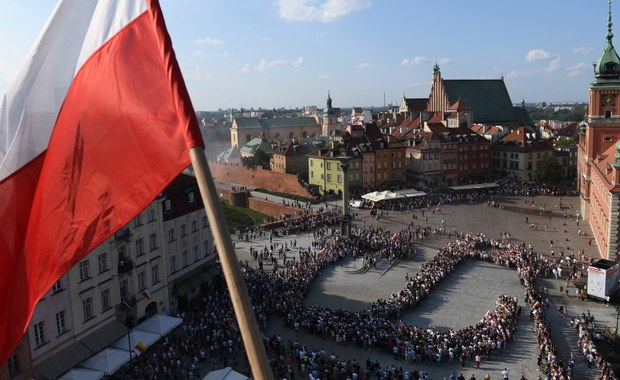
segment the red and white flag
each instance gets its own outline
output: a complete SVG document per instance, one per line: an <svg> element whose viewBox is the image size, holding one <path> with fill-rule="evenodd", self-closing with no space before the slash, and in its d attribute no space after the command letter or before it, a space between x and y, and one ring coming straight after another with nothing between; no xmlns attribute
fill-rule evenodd
<svg viewBox="0 0 620 380"><path fill-rule="evenodd" d="M150 288L146 288L140 293L144 296L143 297L150 301L151 299L151 293L149 289Z"/></svg>
<svg viewBox="0 0 620 380"><path fill-rule="evenodd" d="M176 60L157 0L60 0L14 84L2 99L0 115L0 303L0 364L5 362L26 330L36 304L60 276L148 205L190 162L189 149L203 144L194 111Z"/></svg>

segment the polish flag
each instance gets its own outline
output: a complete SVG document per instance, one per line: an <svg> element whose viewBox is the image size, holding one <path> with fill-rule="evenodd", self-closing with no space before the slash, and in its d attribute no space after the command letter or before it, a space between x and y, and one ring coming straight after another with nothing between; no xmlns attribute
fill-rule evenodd
<svg viewBox="0 0 620 380"><path fill-rule="evenodd" d="M190 163L189 149L203 144L194 111L178 66L157 0L61 0L57 6L13 85L2 99L0 117L0 316L0 363L5 363L26 330L36 304L59 278L94 248L138 214Z"/></svg>
<svg viewBox="0 0 620 380"><path fill-rule="evenodd" d="M146 288L140 293L144 296L143 297L150 301L152 296L150 290L147 288Z"/></svg>

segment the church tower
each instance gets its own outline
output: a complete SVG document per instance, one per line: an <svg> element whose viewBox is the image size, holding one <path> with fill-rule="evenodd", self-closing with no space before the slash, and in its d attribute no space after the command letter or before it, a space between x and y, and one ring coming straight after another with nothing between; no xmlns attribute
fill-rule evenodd
<svg viewBox="0 0 620 380"><path fill-rule="evenodd" d="M322 128L322 135L327 136L331 136L336 129L337 125L337 116L335 111L332 105L332 99L328 90L328 98L327 96L326 106L323 111Z"/></svg>

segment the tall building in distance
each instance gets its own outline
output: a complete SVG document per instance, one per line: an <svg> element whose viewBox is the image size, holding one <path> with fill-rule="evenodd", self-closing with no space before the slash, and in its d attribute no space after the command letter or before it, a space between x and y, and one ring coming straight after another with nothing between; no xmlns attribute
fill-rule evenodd
<svg viewBox="0 0 620 380"><path fill-rule="evenodd" d="M595 77L589 88L589 104L587 114L579 129L577 181L581 199L580 213L591 227L601 258L619 261L620 243L619 237L620 219L620 58L612 43L613 34L612 29L611 4L610 2L605 46L601 57L593 63Z"/></svg>

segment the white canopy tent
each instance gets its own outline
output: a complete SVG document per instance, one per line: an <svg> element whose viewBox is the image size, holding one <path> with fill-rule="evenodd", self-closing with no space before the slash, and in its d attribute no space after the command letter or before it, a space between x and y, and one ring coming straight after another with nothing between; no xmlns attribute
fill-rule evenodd
<svg viewBox="0 0 620 380"><path fill-rule="evenodd" d="M407 198L412 198L426 196L427 194L428 193L411 188L412 189L398 190L397 193Z"/></svg>
<svg viewBox="0 0 620 380"><path fill-rule="evenodd" d="M474 184L455 186L450 187L451 190L456 191L478 190L494 188L498 187L498 184L494 182L490 182L488 183Z"/></svg>
<svg viewBox="0 0 620 380"><path fill-rule="evenodd" d="M381 201L397 199L404 198L404 196L397 193L386 190L387 191L376 191L362 195L362 198L374 202L381 202Z"/></svg>
<svg viewBox="0 0 620 380"><path fill-rule="evenodd" d="M126 336L120 338L111 344L110 347L124 350L129 351L130 349L133 350L140 341L147 349L161 338L162 335L143 330L139 330L133 329L129 334L129 338Z"/></svg>
<svg viewBox="0 0 620 380"><path fill-rule="evenodd" d="M105 374L103 371L84 368L75 367L68 371L58 378L60 380L99 380L103 378Z"/></svg>
<svg viewBox="0 0 620 380"><path fill-rule="evenodd" d="M163 336L166 335L173 329L181 324L183 319L165 315L158 314L149 318L135 327L134 330L146 331Z"/></svg>
<svg viewBox="0 0 620 380"><path fill-rule="evenodd" d="M209 372L202 380L248 380L248 377L240 373L235 371L230 367L226 367L226 368Z"/></svg>
<svg viewBox="0 0 620 380"><path fill-rule="evenodd" d="M122 350L108 347L77 365L84 368L102 371L108 376L114 373L130 360L130 355L129 351Z"/></svg>

